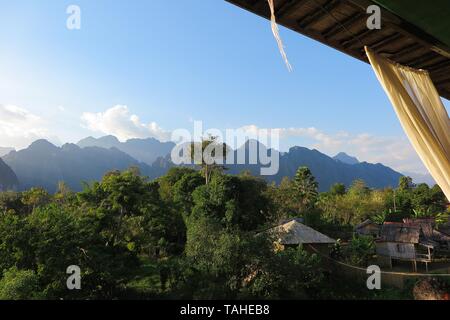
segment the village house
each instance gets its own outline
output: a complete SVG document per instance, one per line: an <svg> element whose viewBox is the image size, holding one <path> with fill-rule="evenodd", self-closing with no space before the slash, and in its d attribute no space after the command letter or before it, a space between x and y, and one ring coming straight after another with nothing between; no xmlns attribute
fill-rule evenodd
<svg viewBox="0 0 450 320"><path fill-rule="evenodd" d="M329 250L329 246L336 243L337 241L317 231L310 227L303 224L300 219L294 218L283 222L279 225L265 231L274 237L274 240L278 249L282 250L286 247L290 247L303 245L306 250L313 249L313 251L328 252Z"/></svg>
<svg viewBox="0 0 450 320"><path fill-rule="evenodd" d="M385 222L381 229L380 237L376 243L376 252L378 256L387 257L392 268L392 260L410 261L412 262L414 271L417 271L417 262L421 262L425 263L427 269L432 260L434 246L421 236L421 231L420 227L409 224L392 222Z"/></svg>
<svg viewBox="0 0 450 320"><path fill-rule="evenodd" d="M449 221L440 225L437 227L438 231L439 231L445 235L448 236L450 236L450 218L449 216Z"/></svg>
<svg viewBox="0 0 450 320"><path fill-rule="evenodd" d="M369 236L373 236L374 238L378 238L380 234L381 226L378 224L369 219L367 219L361 223L356 226L355 229L356 234L360 235Z"/></svg>
<svg viewBox="0 0 450 320"><path fill-rule="evenodd" d="M417 271L417 262L425 263L426 269L428 272L428 264L432 262L435 256L436 252L449 251L450 237L436 229L434 219L405 219L403 223L393 222L385 222L381 228L380 235L376 242L376 251L378 256L383 257L387 257L391 266L393 260L412 261L414 271Z"/></svg>
<svg viewBox="0 0 450 320"><path fill-rule="evenodd" d="M411 219L409 218L402 221L407 224L416 226L420 228L424 238L431 242L435 244L435 249L439 251L450 251L450 236L443 231L446 229L438 229L435 218L427 218Z"/></svg>

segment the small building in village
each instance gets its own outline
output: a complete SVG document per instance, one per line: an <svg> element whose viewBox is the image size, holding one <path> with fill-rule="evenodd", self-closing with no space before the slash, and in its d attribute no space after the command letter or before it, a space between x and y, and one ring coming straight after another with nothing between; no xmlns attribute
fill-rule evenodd
<svg viewBox="0 0 450 320"><path fill-rule="evenodd" d="M437 227L438 231L439 231L443 234L447 236L450 236L450 216L449 218L449 222L448 222L441 224Z"/></svg>
<svg viewBox="0 0 450 320"><path fill-rule="evenodd" d="M373 236L374 238L378 238L380 234L381 226L378 224L369 219L367 219L361 223L356 226L355 229L356 234L366 236Z"/></svg>
<svg viewBox="0 0 450 320"><path fill-rule="evenodd" d="M426 268L428 271L428 264L432 262L437 251L447 250L450 243L450 237L435 229L434 224L434 220L424 219L405 219L403 223L393 222L385 222L381 228L379 237L376 242L376 249L377 255L388 258L391 265L393 260L412 261L414 271L417 271L417 262L425 263Z"/></svg>
<svg viewBox="0 0 450 320"><path fill-rule="evenodd" d="M424 238L431 242L435 244L435 249L439 251L450 251L450 235L446 233L444 228L442 229L436 226L436 222L435 218L425 218L411 219L410 218L402 220L406 224L416 226L420 228L423 238Z"/></svg>
<svg viewBox="0 0 450 320"><path fill-rule="evenodd" d="M303 245L306 250L313 249L313 251L327 252L329 250L329 246L336 243L336 240L329 237L300 222L302 220L294 218L283 222L281 224L270 229L265 232L273 236L278 249L284 249L285 247Z"/></svg>
<svg viewBox="0 0 450 320"><path fill-rule="evenodd" d="M376 243L376 252L378 256L390 258L388 259L392 268L392 260L408 261L412 261L414 271L417 271L417 262L423 262L428 269L428 263L432 262L433 246L423 241L426 241L420 238L420 228L412 225L401 223L385 222L381 229L380 237Z"/></svg>

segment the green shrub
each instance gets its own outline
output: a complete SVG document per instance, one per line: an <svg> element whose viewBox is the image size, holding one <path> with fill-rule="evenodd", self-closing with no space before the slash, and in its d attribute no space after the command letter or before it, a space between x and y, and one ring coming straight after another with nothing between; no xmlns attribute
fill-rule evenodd
<svg viewBox="0 0 450 320"><path fill-rule="evenodd" d="M39 292L39 286L38 277L33 271L29 270L20 270L15 267L13 267L4 271L3 277L0 281L0 300L27 300L40 299L42 298Z"/></svg>

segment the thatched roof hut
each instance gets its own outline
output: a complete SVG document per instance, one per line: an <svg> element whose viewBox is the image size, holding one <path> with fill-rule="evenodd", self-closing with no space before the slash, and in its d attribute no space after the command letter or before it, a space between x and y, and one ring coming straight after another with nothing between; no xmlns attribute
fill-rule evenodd
<svg viewBox="0 0 450 320"><path fill-rule="evenodd" d="M292 219L278 226L272 228L266 231L275 237L277 242L283 245L289 245L320 244L333 244L337 242L333 239L299 222L298 219Z"/></svg>

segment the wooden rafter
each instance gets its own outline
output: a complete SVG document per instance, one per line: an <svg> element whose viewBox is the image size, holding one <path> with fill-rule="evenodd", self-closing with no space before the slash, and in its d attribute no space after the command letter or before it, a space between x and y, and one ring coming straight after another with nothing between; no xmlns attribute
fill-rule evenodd
<svg viewBox="0 0 450 320"><path fill-rule="evenodd" d="M366 8L374 2L367 0L274 0L277 19L279 24L319 41L367 63L367 58L363 49L364 44L371 47L374 51L395 61L416 68L420 68L428 70L441 96L450 99L450 49L421 30L382 8L382 30L370 30L366 28L367 15ZM225 0L263 17L269 18L267 0Z"/></svg>

